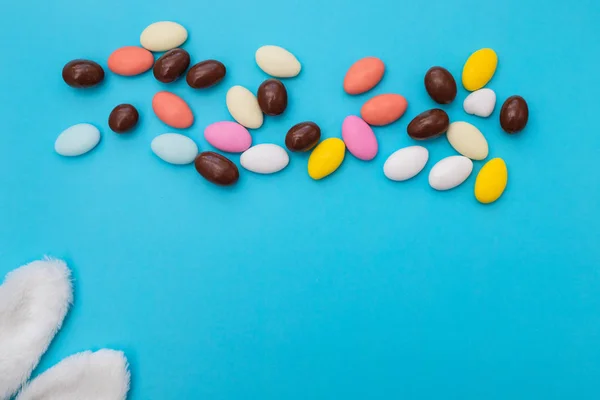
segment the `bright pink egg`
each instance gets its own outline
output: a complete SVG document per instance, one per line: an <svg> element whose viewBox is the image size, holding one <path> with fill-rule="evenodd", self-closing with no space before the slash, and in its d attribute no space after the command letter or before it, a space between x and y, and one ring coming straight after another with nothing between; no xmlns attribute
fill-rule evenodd
<svg viewBox="0 0 600 400"><path fill-rule="evenodd" d="M376 137L371 127L363 120L359 117L351 115L345 118L342 127L342 137L347 148L356 158L367 161L373 159L376 155L378 151L378 145Z"/></svg>
<svg viewBox="0 0 600 400"><path fill-rule="evenodd" d="M244 152L246 150L251 147L252 139L250 133L245 127L235 122L227 121L223 121L214 123L206 127L204 133L205 139L214 147L222 151L234 153Z"/></svg>

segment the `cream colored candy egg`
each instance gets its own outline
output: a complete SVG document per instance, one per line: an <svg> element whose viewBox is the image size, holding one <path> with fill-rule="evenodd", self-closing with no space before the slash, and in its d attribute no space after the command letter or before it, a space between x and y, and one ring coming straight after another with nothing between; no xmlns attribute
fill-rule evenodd
<svg viewBox="0 0 600 400"><path fill-rule="evenodd" d="M169 21L160 21L152 24L145 28L140 37L140 42L143 47L151 51L158 52L167 51L181 46L188 39L188 32L183 26L175 22Z"/></svg>
<svg viewBox="0 0 600 400"><path fill-rule="evenodd" d="M266 73L274 77L285 78L295 77L301 72L301 65L297 58L290 52L282 47L271 45L265 45L258 49L255 54L255 60L259 67Z"/></svg>
<svg viewBox="0 0 600 400"><path fill-rule="evenodd" d="M256 97L251 91L244 87L239 85L237 85L230 88L226 96L226 105L232 117L240 124L251 129L257 129L261 127L263 123L263 114Z"/></svg>
<svg viewBox="0 0 600 400"><path fill-rule="evenodd" d="M462 121L458 121L450 124L446 135L449 142L456 151L464 156L474 160L484 160L488 155L488 145L487 141L481 132L473 125L467 122Z"/></svg>

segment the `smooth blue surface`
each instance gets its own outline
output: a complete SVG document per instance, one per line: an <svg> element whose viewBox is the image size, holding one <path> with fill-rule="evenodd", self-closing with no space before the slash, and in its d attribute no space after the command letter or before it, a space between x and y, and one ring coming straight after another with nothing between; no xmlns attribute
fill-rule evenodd
<svg viewBox="0 0 600 400"><path fill-rule="evenodd" d="M0 16L2 51L0 77L0 274L47 254L67 259L76 279L75 303L66 323L38 369L37 374L74 352L109 347L126 350L133 376L130 399L596 399L600 397L600 277L598 81L600 1L469 0L401 1L252 1L56 0L41 2L6 2ZM300 77L286 81L291 104L283 117L267 119L262 129L253 132L254 142L283 144L285 132L295 122L314 119L327 137L338 136L344 116L358 113L363 102L375 93L398 92L408 97L409 109L400 122L376 130L380 145L379 156L368 164L348 155L339 171L321 182L312 181L306 174L307 155L292 155L289 167L277 176L257 176L243 170L239 184L230 190L212 186L190 167L174 167L161 162L150 151L151 138L173 130L160 123L151 112L151 96L164 88L184 96L196 113L196 124L186 132L205 150L210 148L201 135L207 124L229 118L224 102L227 88L238 83L255 90L266 77L254 63L254 51L263 44L279 44L293 51L304 65ZM490 157L504 157L509 169L509 186L500 201L488 207L477 203L472 192L480 161L464 186L441 194L427 185L427 174L434 162L454 152L444 138L426 143L432 157L425 171L410 182L392 183L382 175L383 161L396 149L413 144L406 134L406 125L418 113L435 106L424 90L422 79L429 66L444 65L460 80L461 67L471 51L490 46L499 54L499 67L490 85L501 101L515 93L528 99L531 119L524 133L510 137L500 130L497 109L487 121L463 113L464 88L448 109L451 119L473 122L485 133L490 145ZM105 65L110 52L123 45L137 45L140 32L152 21L177 20L189 29L190 39L185 45L195 62L214 57L228 65L227 79L215 89L194 92L182 81L168 86L156 82L151 73L132 79L109 75L101 88L82 91L68 88L61 79L61 67L72 58L91 58ZM343 94L341 82L349 65L365 55L378 55L388 65L384 80L369 94L353 97ZM60 158L52 149L60 131L80 121L96 124L104 134L100 146L87 156L75 159ZM142 123L134 134L120 137L108 130L107 117L113 106L128 101L139 107Z"/></svg>

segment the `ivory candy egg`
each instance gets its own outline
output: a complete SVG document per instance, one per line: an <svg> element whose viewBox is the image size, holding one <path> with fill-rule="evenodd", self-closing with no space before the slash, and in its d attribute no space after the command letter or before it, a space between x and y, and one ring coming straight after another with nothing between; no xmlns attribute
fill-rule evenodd
<svg viewBox="0 0 600 400"><path fill-rule="evenodd" d="M382 60L376 57L366 57L357 61L350 67L345 76L343 86L346 93L353 95L360 94L368 91L375 87L382 79L385 71L385 66Z"/></svg>
<svg viewBox="0 0 600 400"><path fill-rule="evenodd" d="M164 52L180 46L187 40L188 34L186 29L181 25L175 22L169 21L160 21L152 24L145 28L140 37L140 42L143 47L154 52Z"/></svg>
<svg viewBox="0 0 600 400"><path fill-rule="evenodd" d="M301 70L301 64L293 54L287 50L281 47L272 45L265 45L258 49L255 54L255 60L259 67L266 73L274 77L287 78L297 76Z"/></svg>
<svg viewBox="0 0 600 400"><path fill-rule="evenodd" d="M151 143L151 149L157 156L166 162L177 165L183 165L192 163L198 154L198 148L195 142L187 136L175 133L165 133L154 138Z"/></svg>
<svg viewBox="0 0 600 400"><path fill-rule="evenodd" d="M485 118L490 116L495 108L496 100L496 93L491 89L487 88L483 88L470 93L465 99L463 103L464 111L469 114Z"/></svg>
<svg viewBox="0 0 600 400"><path fill-rule="evenodd" d="M425 147L419 146L410 146L398 150L389 156L385 163L383 168L384 174L388 179L395 181L404 181L412 178L421 172L428 160L428 151Z"/></svg>
<svg viewBox="0 0 600 400"><path fill-rule="evenodd" d="M474 191L476 199L480 202L486 204L496 201L503 193L506 187L508 177L506 163L500 158L494 158L487 162L478 173L475 184L475 189Z"/></svg>
<svg viewBox="0 0 600 400"><path fill-rule="evenodd" d="M190 108L184 100L178 96L169 92L164 91L156 93L152 101L152 108L159 119L166 124L174 128L181 129L189 128L194 123L194 117Z"/></svg>
<svg viewBox="0 0 600 400"><path fill-rule="evenodd" d="M240 124L251 129L257 129L261 127L263 123L263 113L260 107L256 96L251 91L244 87L237 84L229 89L226 96L226 105L232 117Z"/></svg>
<svg viewBox="0 0 600 400"><path fill-rule="evenodd" d="M484 48L474 52L467 60L463 68L462 77L463 86L469 91L474 91L483 88L492 78L497 68L498 58L494 50L488 48Z"/></svg>
<svg viewBox="0 0 600 400"><path fill-rule="evenodd" d="M55 142L55 151L62 156L77 156L85 154L94 148L100 142L100 131L93 125L85 123L81 123L72 126L63 131L57 138Z"/></svg>
<svg viewBox="0 0 600 400"><path fill-rule="evenodd" d="M354 155L358 159L367 161L373 159L376 155L378 151L378 145L376 137L371 127L359 117L351 115L345 118L342 127L342 137L344 142L350 153Z"/></svg>
<svg viewBox="0 0 600 400"><path fill-rule="evenodd" d="M286 151L281 147L275 144L260 144L250 148L243 153L240 158L240 164L249 171L261 174L270 174L275 173L285 168L289 162L289 157Z"/></svg>
<svg viewBox="0 0 600 400"><path fill-rule="evenodd" d="M451 156L443 159L434 165L429 174L429 183L432 188L442 191L451 189L460 185L468 178L472 171L473 167L473 163L469 158L462 156Z"/></svg>
<svg viewBox="0 0 600 400"><path fill-rule="evenodd" d="M361 115L364 120L371 125L377 126L381 126L389 124L399 119L406 111L408 104L406 100L403 96L396 94L383 94L374 97L367 101L361 108Z"/></svg>
<svg viewBox="0 0 600 400"><path fill-rule="evenodd" d="M322 179L337 170L344 160L345 150L345 144L340 138L328 138L317 145L310 155L308 163L308 173L310 177L316 180Z"/></svg>
<svg viewBox="0 0 600 400"><path fill-rule="evenodd" d="M133 76L141 74L149 70L154 65L154 57L151 52L141 47L133 46L126 46L116 50L108 57L108 67L114 74L125 76Z"/></svg>
<svg viewBox="0 0 600 400"><path fill-rule="evenodd" d="M459 121L450 124L450 125L447 131L447 138L452 147L460 154L474 160L484 160L488 155L488 145L487 141L481 132L473 125L467 122Z"/></svg>
<svg viewBox="0 0 600 400"><path fill-rule="evenodd" d="M234 153L243 152L250 148L252 141L251 135L245 127L237 123L229 121L223 121L214 123L206 127L204 133L205 138L211 145L220 150Z"/></svg>

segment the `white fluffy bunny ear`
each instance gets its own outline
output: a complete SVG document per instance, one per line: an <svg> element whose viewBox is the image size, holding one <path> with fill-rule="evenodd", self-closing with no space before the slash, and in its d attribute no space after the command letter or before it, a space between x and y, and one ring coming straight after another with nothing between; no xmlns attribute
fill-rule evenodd
<svg viewBox="0 0 600 400"><path fill-rule="evenodd" d="M96 352L89 351L76 354L65 359L36 378L28 385L23 388L15 400L125 400L129 387L130 377L127 360L122 352L104 349Z"/></svg>
<svg viewBox="0 0 600 400"><path fill-rule="evenodd" d="M61 326L72 300L73 295L70 271L63 261L47 259L40 261L36 261L12 271L6 275L4 282L0 287L0 399L7 399L24 384Z"/></svg>

